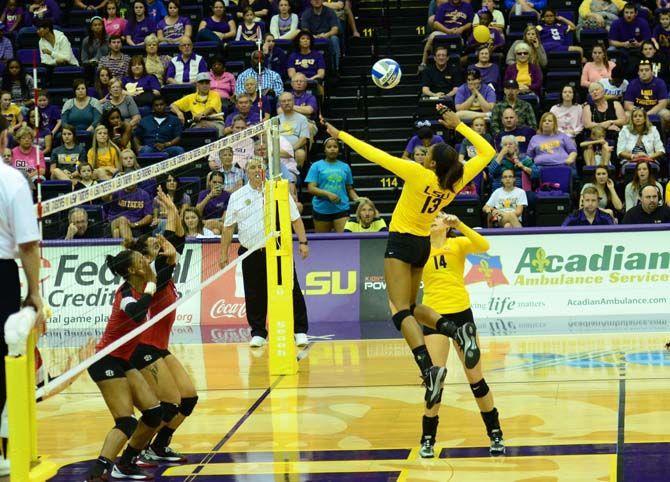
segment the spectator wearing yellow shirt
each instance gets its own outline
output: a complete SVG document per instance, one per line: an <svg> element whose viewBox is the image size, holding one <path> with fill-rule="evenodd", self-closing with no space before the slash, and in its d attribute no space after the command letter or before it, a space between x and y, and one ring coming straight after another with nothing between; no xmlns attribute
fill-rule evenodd
<svg viewBox="0 0 670 482"><path fill-rule="evenodd" d="M12 136L15 130L23 123L23 117L21 113L21 109L15 104L12 102L11 93L3 90L0 94L0 114L7 120L9 132Z"/></svg>
<svg viewBox="0 0 670 482"><path fill-rule="evenodd" d="M210 77L208 72L202 72L196 75L196 93L187 95L176 101L171 106L171 110L180 120L184 124L188 115L192 127L213 128L217 129L219 136L224 136L224 121L222 110L221 97L215 92L210 90Z"/></svg>
<svg viewBox="0 0 670 482"><path fill-rule="evenodd" d="M119 149L109 138L109 133L106 126L100 124L95 128L92 145L87 154L87 160L94 170L94 177L99 180L107 180L112 178L121 168L121 158Z"/></svg>
<svg viewBox="0 0 670 482"><path fill-rule="evenodd" d="M359 197L359 203L355 214L355 218L348 221L347 222L344 227L344 232L358 233L387 231L387 224L381 217L373 201L367 198Z"/></svg>

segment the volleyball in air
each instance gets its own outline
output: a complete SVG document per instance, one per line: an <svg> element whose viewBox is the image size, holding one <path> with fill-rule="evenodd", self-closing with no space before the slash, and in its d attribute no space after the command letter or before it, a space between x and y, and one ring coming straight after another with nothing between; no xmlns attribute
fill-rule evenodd
<svg viewBox="0 0 670 482"><path fill-rule="evenodd" d="M383 89L391 89L398 85L401 79L402 74L400 66L394 59L385 58L377 61L372 67L371 74L373 82L379 87Z"/></svg>
<svg viewBox="0 0 670 482"><path fill-rule="evenodd" d="M473 36L475 40L479 43L485 43L489 41L491 37L491 33L489 27L482 25L476 25L473 30Z"/></svg>

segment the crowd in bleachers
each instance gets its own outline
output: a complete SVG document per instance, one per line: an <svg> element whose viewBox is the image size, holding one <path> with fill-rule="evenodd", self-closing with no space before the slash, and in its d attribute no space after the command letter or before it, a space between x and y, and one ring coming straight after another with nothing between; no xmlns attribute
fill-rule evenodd
<svg viewBox="0 0 670 482"><path fill-rule="evenodd" d="M420 68L422 103L426 117L435 103L447 104L465 121L492 140L498 153L486 172L470 188L482 198L488 226L513 227L560 224L577 225L670 221L670 185L662 186L668 175L667 137L670 132L668 96L670 41L670 6L664 0L626 3L621 0L585 0L580 4L541 1L506 0L502 6L487 0L480 6L463 0L432 0L429 10L429 31ZM439 140L422 121L417 133L424 143L417 145L411 139L404 156L421 162L425 154L424 148ZM477 24L488 26L492 34L486 43L478 43L472 33ZM472 154L461 145L462 160L466 161ZM584 206L566 218L567 211ZM596 210L590 196L596 195Z"/></svg>
<svg viewBox="0 0 670 482"><path fill-rule="evenodd" d="M33 187L41 181L43 199L87 187L242 130L279 113L282 138L282 159L288 177L295 183L314 139L326 78L336 79L343 42L347 36L359 36L349 1L298 0L248 0L232 1L158 0L34 0L26 2L8 0L0 5L0 113L10 122L10 150L2 154L4 160L23 172ZM238 175L248 160L266 148L249 140L227 150L212 155L204 171L187 174L193 195L179 198L182 212L202 219L189 225L195 228L202 225L201 233L220 231L220 218L232 190L239 188ZM103 235L137 235L161 226L160 212L152 206L157 182L119 192L102 202L105 210L84 209L84 213L103 217L109 224ZM88 230L74 230L74 220L70 229L49 235L83 237ZM223 176L205 172L211 168ZM57 231L61 223L51 222ZM34 90L35 71L38 90ZM36 98L38 115L34 116Z"/></svg>

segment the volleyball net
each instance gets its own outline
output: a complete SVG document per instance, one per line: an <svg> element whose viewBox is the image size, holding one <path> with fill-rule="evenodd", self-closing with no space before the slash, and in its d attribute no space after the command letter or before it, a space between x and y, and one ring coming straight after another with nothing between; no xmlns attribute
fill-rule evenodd
<svg viewBox="0 0 670 482"><path fill-rule="evenodd" d="M51 307L53 314L47 321L47 331L39 340L36 354L38 398L52 395L66 387L89 366L122 345L139 336L169 313L176 310L177 324L199 324L197 306L201 294L229 272L235 273L238 296L243 294L241 275L241 261L259 248L268 248L268 257L292 254L290 224L279 226L284 212L288 213L288 183L280 181L278 119L275 118L220 139L215 139L183 154L142 167L132 167L129 158L124 161L128 172L79 190L49 198L49 185L41 186L45 199L36 206L43 231L41 285L44 302ZM104 259L123 250L121 237L161 234L168 225L166 210L158 201L157 194L159 188L172 198L188 235L184 250L178 261L173 279L179 294L177 301L159 313L150 313L150 318L98 353L95 348L106 326L116 291L123 281L108 269ZM223 217L230 192L247 181L243 171L229 168L231 164L245 165L253 160L261 160L264 167L265 211L253 218L264 224L264 237L255 241L248 251L238 257L235 243L231 246L228 265L220 269L221 249L219 235L223 227ZM292 280L292 276L273 276L270 272L270 279L276 284L283 279ZM274 271L283 266L275 260ZM287 230L281 244L281 229Z"/></svg>

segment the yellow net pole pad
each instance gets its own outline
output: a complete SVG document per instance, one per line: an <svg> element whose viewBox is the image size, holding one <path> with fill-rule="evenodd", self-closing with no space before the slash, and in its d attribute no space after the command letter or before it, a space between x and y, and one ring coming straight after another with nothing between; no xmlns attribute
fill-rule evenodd
<svg viewBox="0 0 670 482"><path fill-rule="evenodd" d="M268 291L269 362L271 375L292 375L298 372L297 356L294 337L293 294L293 241L288 199L289 193L288 182L284 180L273 180L266 183L265 192L266 225L268 233L279 232L279 237L269 237L266 247L266 260Z"/></svg>
<svg viewBox="0 0 670 482"><path fill-rule="evenodd" d="M35 360L34 356L36 333L33 329L28 339L26 354L18 357L5 356L6 383L11 389L7 391L8 428L10 437L8 447L9 458L11 463L10 474L10 482L43 482L57 474L57 466L53 463L39 460L37 453L37 431L35 385Z"/></svg>

